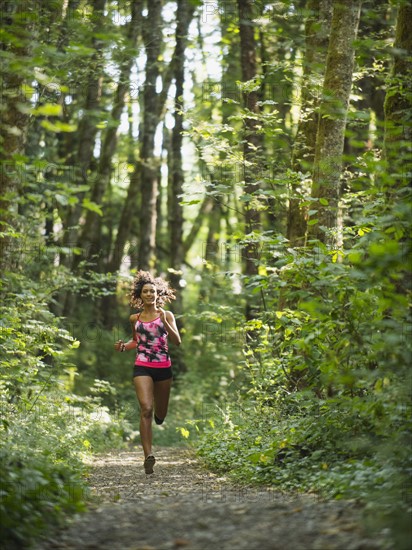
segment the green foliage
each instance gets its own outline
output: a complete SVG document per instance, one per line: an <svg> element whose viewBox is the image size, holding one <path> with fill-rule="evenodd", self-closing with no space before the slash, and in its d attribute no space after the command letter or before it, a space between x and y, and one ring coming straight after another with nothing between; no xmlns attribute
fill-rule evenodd
<svg viewBox="0 0 412 550"><path fill-rule="evenodd" d="M297 120L308 121L316 111L323 68L305 65L304 26L316 15L291 1L258 5L258 75L248 82L240 82L239 30L234 1L215 28L208 23L196 38L219 56L223 75L199 82L215 65L192 47L186 70L195 104L185 113L185 158L189 140L198 151L200 168L194 167L181 202L188 230L199 221L196 208L207 198L212 205L209 234L204 223L182 269L188 282L184 297L183 351L187 372L175 379L168 421L156 429L155 444L175 444L195 439L202 455L212 466L253 481L273 483L284 489L312 491L327 497L362 499L376 526L390 526L401 549L405 546L407 513L410 509L410 309L410 174L399 153L408 149L399 136L410 120L398 128L395 120L387 121L385 139L392 155L385 160L382 92L390 63L388 43L392 41L394 12L387 3L364 9L357 49L357 69L348 119L341 203L343 218L342 246L332 251L316 241L292 250L285 237L289 200L295 199L316 225L316 213L331 206L327 198L310 198L312 141L291 163ZM3 112L18 102L17 115L1 135L0 149L21 133L21 142L2 166L2 182L7 182L0 210L8 219L0 228L0 258L2 262L0 343L2 352L0 374L2 418L0 428L2 538L7 547L21 548L50 521L57 524L66 511L82 510L85 496L83 454L137 441L138 410L131 380L133 354L114 354L113 342L130 334L124 288L117 312L105 300L114 292L118 274L101 274L123 250L113 250L124 201L139 206L141 197L130 199L127 189L136 163L136 139L142 139L142 96L139 90L145 56L130 46L130 3L109 3L103 13L88 2L47 5L38 13L21 0L9 4L2 37L5 83ZM167 233L171 220L165 189L160 185L156 240L161 268L167 269L169 255ZM90 212L98 217L93 253L86 257L76 233ZM124 66L134 56L138 67L123 106L115 114ZM404 76L392 75L387 85L386 108L393 108L396 96L409 100ZM252 119L261 142L254 155L244 159L244 125ZM138 208L131 217L127 236L131 261L136 262L135 243L140 240ZM172 39L159 60L164 94L173 63L164 62L173 47ZM258 92L260 114L242 108L242 95ZM96 174L107 175L113 173L104 195L95 201ZM246 249L255 252L256 276L243 277ZM171 10L164 10L163 31L167 37L175 33ZM248 209L260 213L261 227L244 227ZM72 292L79 296L73 315L60 319ZM106 149L105 138L118 128L119 140ZM244 193L247 176L255 180L256 192ZM252 320L244 321L245 304L253 304ZM292 163L300 166L303 172L291 170ZM201 268L191 269L200 256ZM221 52L210 46L220 41ZM312 98L305 106L304 91ZM111 157L111 166L100 166Z"/></svg>
<svg viewBox="0 0 412 550"><path fill-rule="evenodd" d="M44 257L35 266L26 261L24 274L20 269L4 273L2 280L2 292L0 336L1 357L0 374L1 439L0 456L2 477L0 506L1 518L1 540L9 548L20 548L51 524L58 525L63 521L66 513L84 510L87 488L84 478L85 468L82 459L88 453L122 445L131 429L123 416L115 417L104 404L105 395L112 390L107 383L96 381L85 398L72 393L77 369L72 362L72 355L80 343L64 326L63 321L50 312L52 296L48 277L55 269ZM63 287L82 283L63 270L57 275Z"/></svg>
<svg viewBox="0 0 412 550"><path fill-rule="evenodd" d="M291 214L290 200L294 199L312 224L319 224L318 212L332 210L331 201L311 197L313 158L316 136L308 136L307 150L290 163L288 151L293 144L293 110L302 101L301 123L308 122L316 105L304 103L304 92L316 98L322 70L311 61L307 76L301 82L295 72L301 67L294 57L301 46L300 39L288 42L290 18L275 29L268 22L262 44L266 60L280 59L277 65L268 61L257 79L237 84L239 101L230 101L231 115L223 119L224 108L213 111L207 122L198 121L194 112L190 135L197 145L206 181L203 193L231 211L244 214L248 207L259 213L262 221L258 229L244 227L241 214L227 233L213 235L229 248L235 244L242 257L237 261L207 258L205 269L218 281L209 294L208 313L200 303L200 314L244 336L236 353L229 344L209 384L202 379L201 409L182 429L182 435L191 437L209 465L244 479L274 484L284 489L316 492L323 498L355 498L365 505L367 519L374 529L389 529L396 548L407 548L410 531L408 520L412 505L410 486L411 405L411 311L410 153L403 140L409 129L409 119L389 121L388 111L397 92L407 102L405 91L409 76L393 74L384 89L390 66L386 43L393 40L394 13L387 4L376 11L365 6L357 43L354 91L349 112L339 208L342 219L334 232L334 249L312 239L300 248L291 248L285 237L286 213ZM241 92L262 91L262 100L272 78L277 83L286 81L300 88L300 99L284 86L284 98L273 96L277 101L261 101L261 114L253 114L257 132L264 135L262 150L246 163L237 136L250 113L241 107ZM238 305L227 299L230 293L222 283L223 275L244 270L246 250L252 250L257 275L239 278L242 285L242 303L253 304L252 318L245 322ZM194 351L193 358L206 366L211 365L220 349L200 345L201 357ZM246 167L254 175L257 190L252 194L243 194ZM384 136L383 95L377 99L377 89L386 90L386 132ZM288 56L282 55L281 33L288 44ZM285 96L292 107L290 119L285 114ZM290 170L291 164L300 165L305 173ZM291 137L291 143L282 143L282 133ZM188 197L198 199L202 193Z"/></svg>
<svg viewBox="0 0 412 550"><path fill-rule="evenodd" d="M237 368L239 387L234 397L224 393L225 399L210 407L199 426L203 434L197 442L200 454L214 467L232 472L242 478L279 485L283 489L314 491L322 496L338 498L355 498L365 503L368 520L380 529L390 524L393 536L403 548L408 531L407 520L412 501L409 488L411 431L410 396L411 319L409 309L410 291L407 259L410 255L410 241L404 240L409 230L404 208L397 203L390 209L376 193L374 203L367 203L360 217L360 224L352 226L345 235L345 249L329 250L318 241L310 248L298 250L282 248L276 239L271 249L272 259L266 275L251 277L248 283L250 291L263 294L265 309L245 325L245 331L252 337L244 347L244 358Z"/></svg>
<svg viewBox="0 0 412 550"><path fill-rule="evenodd" d="M46 525L58 525L61 521L63 512L69 512L80 511L84 509L85 485L79 474L72 467L68 468L64 462L56 463L51 463L49 457L30 453L26 447L24 455L20 449L15 449L14 453L2 447L1 452L2 481L0 510L1 520L0 536L3 544L12 549L25 547L28 541L43 531Z"/></svg>

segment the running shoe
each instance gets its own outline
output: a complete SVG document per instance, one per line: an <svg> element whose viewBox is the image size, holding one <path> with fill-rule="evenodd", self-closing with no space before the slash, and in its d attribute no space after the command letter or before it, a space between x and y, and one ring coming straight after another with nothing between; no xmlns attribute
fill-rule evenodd
<svg viewBox="0 0 412 550"><path fill-rule="evenodd" d="M145 460L144 463L145 474L151 474L153 473L153 469L155 462L156 461L154 456L152 455L148 455Z"/></svg>

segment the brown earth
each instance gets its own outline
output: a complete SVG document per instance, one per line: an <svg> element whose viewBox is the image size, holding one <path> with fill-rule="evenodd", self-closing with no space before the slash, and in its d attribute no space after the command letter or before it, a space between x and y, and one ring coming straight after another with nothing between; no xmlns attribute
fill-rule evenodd
<svg viewBox="0 0 412 550"><path fill-rule="evenodd" d="M89 481L91 490L88 512L74 517L66 528L37 544L34 550L170 550L174 549L201 550L381 550L391 548L378 533L374 539L363 531L360 520L362 510L356 503L345 501L323 501L311 495L286 495L272 488L236 485L228 480L205 469L190 450L178 448L157 449L154 475L145 475L142 465L141 451L111 453L93 458Z"/></svg>

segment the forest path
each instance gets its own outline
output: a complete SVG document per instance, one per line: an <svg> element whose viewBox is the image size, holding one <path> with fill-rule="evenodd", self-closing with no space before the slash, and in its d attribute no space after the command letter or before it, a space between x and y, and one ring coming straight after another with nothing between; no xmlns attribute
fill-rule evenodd
<svg viewBox="0 0 412 550"><path fill-rule="evenodd" d="M198 550L368 550L383 548L378 539L373 540L362 531L359 520L361 511L353 502L331 501L323 502L310 495L285 495L269 487L239 486L205 469L196 458L191 450L179 448L156 448L155 474L146 475L143 470L140 451L126 452L121 450L93 458L89 480L91 491L89 511L72 519L68 527L49 538L38 543L35 550L168 550L175 549Z"/></svg>

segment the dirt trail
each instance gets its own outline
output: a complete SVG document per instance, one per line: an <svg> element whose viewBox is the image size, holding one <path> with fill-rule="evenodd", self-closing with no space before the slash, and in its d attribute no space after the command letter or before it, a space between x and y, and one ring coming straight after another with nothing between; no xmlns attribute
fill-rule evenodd
<svg viewBox="0 0 412 550"><path fill-rule="evenodd" d="M111 453L94 458L90 477L91 497L90 511L73 519L68 527L36 546L36 550L168 550L174 549L205 550L372 550L385 548L379 535L374 541L363 532L359 524L360 510L354 503L336 501L322 502L311 496L287 496L270 488L256 487L240 487L204 469L189 450L176 448L157 449L155 474L145 475L142 465L140 451Z"/></svg>

